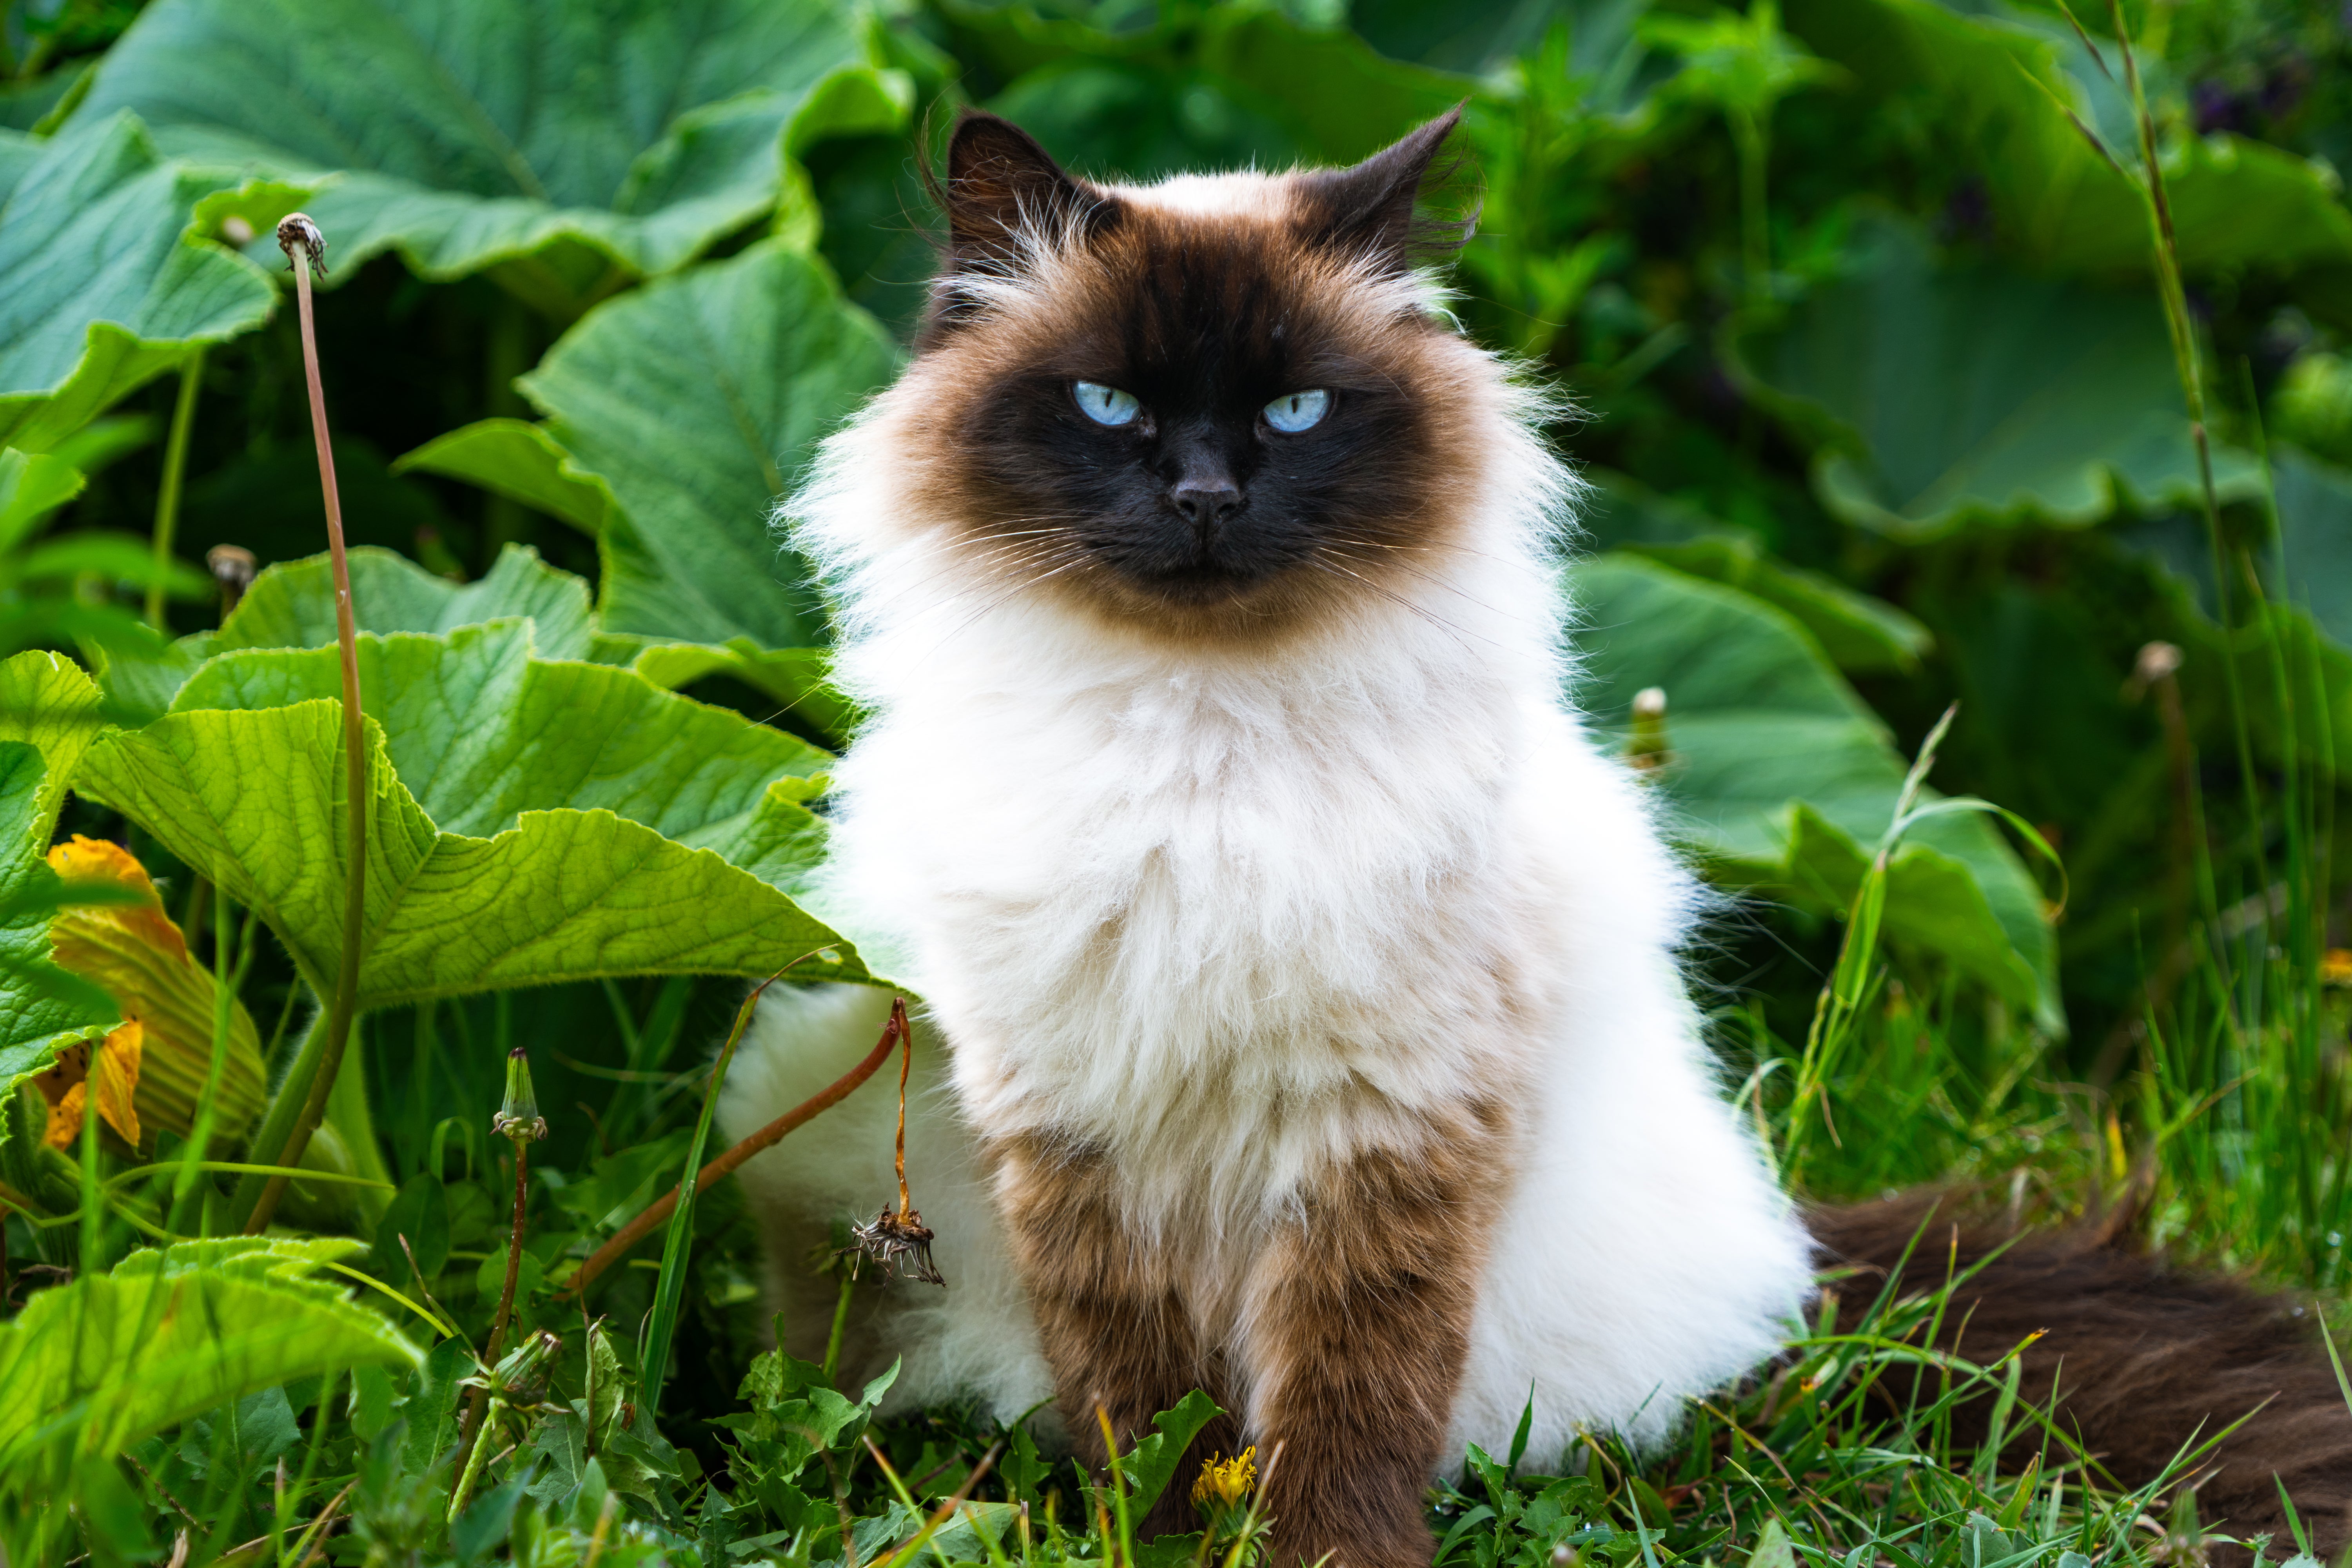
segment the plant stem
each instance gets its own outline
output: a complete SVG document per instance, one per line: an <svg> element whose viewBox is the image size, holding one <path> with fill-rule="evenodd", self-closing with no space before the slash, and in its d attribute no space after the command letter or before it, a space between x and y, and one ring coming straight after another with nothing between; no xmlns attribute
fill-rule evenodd
<svg viewBox="0 0 2352 1568"><path fill-rule="evenodd" d="M182 367L180 384L167 440L152 531L153 556L152 576L146 594L145 616L158 633L169 636L165 609L166 580L170 571L194 415L200 393L205 351L201 345L191 350Z"/></svg>
<svg viewBox="0 0 2352 1568"><path fill-rule="evenodd" d="M1769 163L1769 133L1760 117L1745 110L1727 111L1739 167L1743 268L1748 299L1751 303L1768 298L1770 286L1767 177Z"/></svg>
<svg viewBox="0 0 2352 1568"><path fill-rule="evenodd" d="M491 1368L497 1365L506 1331L510 1321L524 1240L528 1184L528 1145L545 1131L543 1121L535 1128L529 1123L510 1123L506 1130L513 1144L515 1175L509 1249L501 1292L482 1361ZM470 1476L472 1449L479 1439L478 1426L487 1391L478 1387L470 1391L459 1434L460 1470ZM463 1493L453 1489L453 1503Z"/></svg>
<svg viewBox="0 0 2352 1568"><path fill-rule="evenodd" d="M488 1451L488 1444L477 1440L467 1452L454 1485L447 1522L454 1523L458 1517ZM489 1403L487 1425L494 1423L502 1403L494 1398Z"/></svg>
<svg viewBox="0 0 2352 1568"><path fill-rule="evenodd" d="M2152 255L2197 457L2214 584L2216 618L2223 634L2223 669L2248 816L2249 863L2257 889L2268 888L2262 838L2260 799L2242 681L2231 635L2232 627L2226 546L2213 474L2197 340L2186 299L2168 191L2161 168L2155 121L2148 106L2120 0L2108 1L2139 140L2144 170L2143 189L2150 226Z"/></svg>
<svg viewBox="0 0 2352 1568"><path fill-rule="evenodd" d="M322 490L335 594L342 690L342 726L346 769L345 906L337 977L316 1062L302 1105L274 1163L287 1168L299 1164L338 1076L355 1010L365 904L364 881L368 825L369 771L349 566L316 343L310 266L323 267L324 240L308 216L295 213L279 225L278 238L294 268L308 392ZM265 1230L285 1190L287 1176L270 1177L245 1226L248 1235ZM291 1075L282 1094L295 1087Z"/></svg>
<svg viewBox="0 0 2352 1568"><path fill-rule="evenodd" d="M829 1385L836 1374L845 1341L846 1323L856 1281L855 1276L845 1268L841 1272L840 1285L822 1366L823 1378Z"/></svg>
<svg viewBox="0 0 2352 1568"><path fill-rule="evenodd" d="M657 1402L666 1378L670 1350L683 1300L686 1270L692 1240L693 1210L702 1182L687 1180L702 1169L702 1159L719 1092L734 1054L758 1001L769 984L802 960L796 959L752 988L738 1010L729 1034L714 1063L674 1198L653 1305L640 1339L640 1390L648 1404Z"/></svg>
<svg viewBox="0 0 2352 1568"><path fill-rule="evenodd" d="M874 1074L901 1040L901 1013L896 1009L873 1050L828 1088L747 1137L702 1167L694 1185L698 1194L731 1173L751 1157L775 1144L789 1133L843 1100ZM584 1261L567 1288L583 1295L592 1282L673 1214L681 1198L682 1184L637 1215Z"/></svg>
<svg viewBox="0 0 2352 1568"><path fill-rule="evenodd" d="M226 894L215 898L214 967L215 990L210 1058L184 1162L173 1184L169 1222L172 1229L187 1234L191 1218L201 1230L203 1205L196 1190L200 1167L210 1142L219 1081L225 1068L236 984L243 968L242 962L233 967L229 960L230 908ZM245 932L249 944L252 932L252 919L247 915Z"/></svg>

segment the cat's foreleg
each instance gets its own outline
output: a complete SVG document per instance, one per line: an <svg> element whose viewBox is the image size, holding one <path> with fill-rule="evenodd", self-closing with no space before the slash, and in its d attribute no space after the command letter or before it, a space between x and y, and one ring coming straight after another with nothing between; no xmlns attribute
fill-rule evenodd
<svg viewBox="0 0 2352 1568"><path fill-rule="evenodd" d="M1105 1462L1102 1418L1106 1414L1122 1453L1153 1429L1151 1418L1199 1387L1230 1409L1218 1359L1206 1352L1188 1307L1180 1258L1161 1239L1139 1232L1121 1210L1108 1161L1096 1152L1027 1134L992 1144L995 1194L1055 1379L1058 1405L1081 1458L1093 1468ZM1180 1462L1175 1480L1135 1532L1140 1540L1195 1528L1187 1497L1196 1465ZM1234 1426L1222 1419L1194 1439L1194 1452L1233 1451Z"/></svg>
<svg viewBox="0 0 2352 1568"><path fill-rule="evenodd" d="M1311 1564L1328 1552L1339 1568L1425 1568L1433 1552L1422 1500L1441 1458L1453 1404L1463 1375L1487 1242L1499 1205L1506 1125L1499 1110L1475 1106L1409 1152L1366 1152L1345 1161L1303 1192L1301 1211L1262 1254L1253 1275L1247 1342L1252 1387L1248 1439L1257 1445L1278 1564Z"/></svg>

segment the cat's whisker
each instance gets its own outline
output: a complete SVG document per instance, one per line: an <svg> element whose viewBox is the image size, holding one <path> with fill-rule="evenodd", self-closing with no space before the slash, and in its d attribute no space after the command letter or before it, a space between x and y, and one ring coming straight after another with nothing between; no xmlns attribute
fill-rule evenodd
<svg viewBox="0 0 2352 1568"><path fill-rule="evenodd" d="M1087 556L1075 554L1061 564L1006 589L952 628L933 646L927 657L935 657L949 642L1016 595L1071 568L1087 563Z"/></svg>
<svg viewBox="0 0 2352 1568"><path fill-rule="evenodd" d="M1458 638L1470 637L1492 647L1501 647L1493 639L1470 632L1368 578L1324 557L1308 557L1308 563L1326 572L1335 572L1355 581L1401 607ZM1473 652L1465 645L1465 652Z"/></svg>

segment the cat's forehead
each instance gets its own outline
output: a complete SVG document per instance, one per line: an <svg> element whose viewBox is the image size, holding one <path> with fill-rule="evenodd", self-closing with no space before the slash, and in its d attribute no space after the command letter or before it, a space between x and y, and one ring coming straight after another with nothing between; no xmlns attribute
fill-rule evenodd
<svg viewBox="0 0 2352 1568"><path fill-rule="evenodd" d="M1425 294L1413 280L1387 276L1314 244L1307 228L1312 216L1295 176L1244 174L1178 176L1154 184L1101 186L1118 218L1029 272L1017 298L1002 298L996 332L983 328L976 337L1010 352L1030 367L1095 378L1112 375L1159 382L1162 390L1204 400L1268 396L1290 387L1343 379L1350 366L1368 375L1405 340L1427 329Z"/></svg>

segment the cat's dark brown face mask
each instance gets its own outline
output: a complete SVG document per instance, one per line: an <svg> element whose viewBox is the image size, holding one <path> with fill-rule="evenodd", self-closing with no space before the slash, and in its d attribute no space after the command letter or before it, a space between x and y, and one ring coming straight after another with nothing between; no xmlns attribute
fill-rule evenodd
<svg viewBox="0 0 2352 1568"><path fill-rule="evenodd" d="M1299 610L1404 572L1444 527L1466 452L1449 397L1460 341L1428 310L1413 265L1451 233L1414 220L1415 195L1457 116L1448 114L1353 169L1271 176L1240 175L1138 189L1076 181L1009 121L975 113L957 126L941 191L951 234L910 378L932 386L934 504L956 516L978 562L1009 583L1046 582L1125 617L1203 630L1292 620Z"/></svg>

